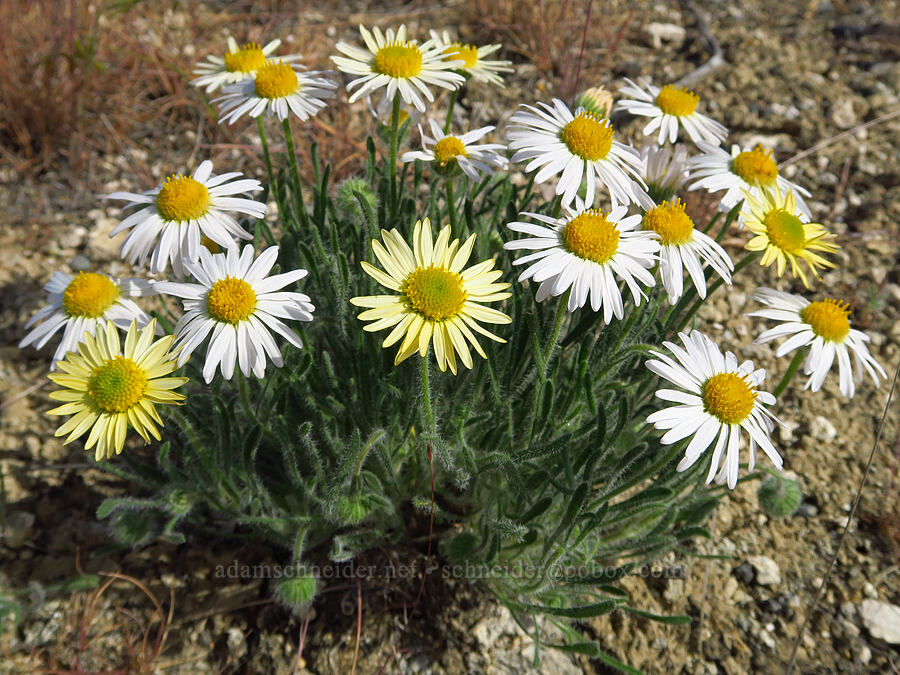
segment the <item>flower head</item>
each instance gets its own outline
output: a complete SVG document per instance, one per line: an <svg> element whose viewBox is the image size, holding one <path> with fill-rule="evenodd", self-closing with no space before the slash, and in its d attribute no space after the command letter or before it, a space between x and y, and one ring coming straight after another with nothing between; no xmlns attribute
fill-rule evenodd
<svg viewBox="0 0 900 675"><path fill-rule="evenodd" d="M692 190L702 188L712 192L726 190L720 201L720 210L729 211L749 192L759 197L764 191L777 189L783 192L793 192L798 209L808 220L812 215L803 198L811 196L809 192L781 175L770 150L766 150L759 145L751 149L742 149L737 145L733 145L730 154L716 145L700 141L696 143L702 154L692 157L687 162L692 182L688 188Z"/></svg>
<svg viewBox="0 0 900 675"><path fill-rule="evenodd" d="M201 87L206 87L206 92L211 93L226 85L233 84L254 76L259 69L265 64L266 60L281 44L281 40L277 39L271 41L262 47L256 43L248 43L240 46L230 35L227 39L228 51L222 56L210 55L205 62L198 63L193 71L198 77L191 81L194 86ZM289 62L301 59L300 55L279 56L282 61Z"/></svg>
<svg viewBox="0 0 900 675"><path fill-rule="evenodd" d="M536 251L514 261L514 265L530 264L519 276L518 281L532 279L540 284L536 293L536 301L541 302L549 296L558 296L571 288L567 309L571 312L585 305L589 296L593 312L603 308L605 322L609 323L614 315L621 320L624 314L622 295L616 278L623 280L630 290L636 307L646 295L636 281L651 287L655 285L653 275L647 270L656 262L659 249L656 233L637 230L642 220L640 215L626 216L627 207L621 206L607 213L588 207L576 198L576 210L567 208L565 217L557 219L534 213L524 213L544 224L515 222L507 224L508 228L531 236L503 244L506 250L526 249Z"/></svg>
<svg viewBox="0 0 900 675"><path fill-rule="evenodd" d="M117 192L107 195L104 199L118 199L130 202L126 207L137 206L142 207L122 220L110 234L111 238L124 230L131 230L122 247L121 255L133 264L138 262L142 267L150 256L150 272L162 273L171 264L173 273L180 278L184 276L184 261L192 262L198 260L203 235L225 249L237 248L233 237L251 239L252 235L243 229L231 214L238 213L261 219L265 214L266 204L234 195L261 190L262 186L257 180L241 178L241 174L237 172L216 175L212 173L213 163L207 160L200 164L191 177L172 174L156 188L144 193Z"/></svg>
<svg viewBox="0 0 900 675"><path fill-rule="evenodd" d="M746 201L741 213L744 223L754 235L744 247L751 251L764 251L760 264L767 266L775 262L778 276L783 276L789 261L792 276L800 278L805 287L809 288L809 280L800 262L805 262L810 271L818 278L818 267L834 267L834 263L827 260L817 253L834 253L840 249L833 242L834 236L820 224L807 222L803 213L798 210L793 191L783 195L776 189L764 191L761 195L745 192Z"/></svg>
<svg viewBox="0 0 900 675"><path fill-rule="evenodd" d="M20 348L31 345L40 350L62 327L63 337L54 354L51 370L56 369L56 361L60 360L80 342L86 332L93 334L109 321L125 331L134 320L141 327L149 323L152 318L127 297L156 295L152 281L134 278L116 279L97 273L80 273L74 277L57 270L44 287L48 294L48 303L24 324L28 328L38 322L42 322L24 337L19 344Z"/></svg>
<svg viewBox="0 0 900 675"><path fill-rule="evenodd" d="M674 150L667 146L661 146L651 143L645 143L641 149L641 158L645 168L642 177L647 186L647 191L650 197L656 204L670 200L679 194L688 177L685 165L687 158L687 151L685 146L680 144L674 146Z"/></svg>
<svg viewBox="0 0 900 675"><path fill-rule="evenodd" d="M72 415L56 432L56 436L68 435L64 442L68 443L90 430L85 446L86 450L96 446L95 459L109 458L122 451L128 426L134 428L147 443L151 437L161 440L156 424L163 424L154 405L179 403L186 396L172 391L189 380L184 377L168 377L176 368L174 353L169 351L175 338L169 335L153 342L157 323L153 320L141 329L132 320L122 346L116 326L109 320L94 335L86 332L81 343L57 364L62 372L50 374L49 379L64 388L50 393L51 398L64 403L49 411L50 415Z"/></svg>
<svg viewBox="0 0 900 675"><path fill-rule="evenodd" d="M700 298L705 298L707 290L703 264L708 264L726 283L730 284L733 265L725 250L713 239L695 228L693 222L685 211L685 206L679 198L670 202L663 202L646 212L643 217L642 224L645 230L656 232L660 242L660 273L670 304L674 304L683 293L683 271L687 270Z"/></svg>
<svg viewBox="0 0 900 675"><path fill-rule="evenodd" d="M278 246L268 247L254 261L254 248L248 244L239 255L235 247L225 253L213 255L203 248L198 263L185 263L186 268L198 283L157 282L158 292L183 298L184 313L174 329L179 344L183 349L179 357L179 365L183 364L210 334L203 374L205 381L210 383L218 366L226 381L232 378L236 362L244 376L264 377L267 357L279 368L284 364L281 354L269 331L274 331L298 348L302 347L301 339L280 319L311 321L314 308L306 294L279 290L305 277L308 271L299 269L268 277L277 258Z"/></svg>
<svg viewBox="0 0 900 675"><path fill-rule="evenodd" d="M841 394L849 398L854 396L856 384L862 380L864 369L879 386L879 375L886 379L886 373L870 353L866 344L869 340L868 335L851 327L847 302L832 298L811 302L801 296L777 291L767 288L759 288L752 298L772 308L748 313L748 315L781 322L777 326L760 334L755 342L762 343L784 337L788 337L776 351L776 356L781 357L794 350L809 347L809 352L804 363L804 373L809 376L804 388L819 391L836 358L838 365ZM857 366L855 379L851 364L850 355L852 351Z"/></svg>
<svg viewBox="0 0 900 675"><path fill-rule="evenodd" d="M678 404L651 414L646 420L658 429L667 430L660 440L667 445L691 437L682 460L677 467L678 471L684 471L694 464L716 439L706 483L711 482L718 472L718 482L727 482L732 490L737 483L741 429L749 435L749 471L755 467L757 444L780 470L783 461L769 438L776 419L764 406L776 403L773 395L759 389L765 378L765 369L755 369L751 360L739 364L736 356L730 352L723 354L715 343L703 333L695 330L688 334L678 333L684 348L672 342L663 343L672 356L661 352L652 352L655 357L645 363L650 371L676 385L679 389L661 389L656 392L657 398Z"/></svg>
<svg viewBox="0 0 900 675"><path fill-rule="evenodd" d="M614 99L612 93L602 86L592 87L578 94L575 100L575 109L582 108L587 112L599 117L609 117L614 103Z"/></svg>
<svg viewBox="0 0 900 675"><path fill-rule="evenodd" d="M632 114L652 118L642 131L647 137L659 129L658 144L675 143L682 127L694 143L703 141L717 145L724 141L728 133L726 128L715 120L696 112L700 99L696 94L671 84L658 88L645 78L638 84L626 78L627 85L621 89L622 94L635 98L619 100L618 106Z"/></svg>
<svg viewBox="0 0 900 675"><path fill-rule="evenodd" d="M401 158L404 163L418 160L432 162L437 172L448 175L452 174L457 167L474 181L478 180L481 174L492 174L495 169L506 170L508 166L507 158L499 153L506 148L500 144L478 144L477 142L494 129L493 125L484 127L458 136L444 133L440 125L432 119L429 123L432 136L428 136L420 126L420 132L424 150L405 152Z"/></svg>
<svg viewBox="0 0 900 675"><path fill-rule="evenodd" d="M348 91L356 90L348 99L352 103L382 87L386 87L386 96L391 102L398 91L404 102L423 112L426 108L425 100L432 103L434 96L427 85L456 90L464 81L464 77L453 70L464 62L460 59L445 60L446 55L431 39L421 45L406 39L406 27L402 24L396 32L389 28L384 34L376 27L370 32L360 24L359 30L367 49L341 41L335 47L345 56L331 56L341 72L359 76L347 85Z"/></svg>
<svg viewBox="0 0 900 675"><path fill-rule="evenodd" d="M245 114L254 118L266 113L283 121L292 113L304 121L315 115L326 105L323 99L333 97L336 83L320 76L324 73L302 71L301 66L280 59L265 62L253 76L223 89L223 95L212 102L220 105L219 122L232 124Z"/></svg>
<svg viewBox="0 0 900 675"><path fill-rule="evenodd" d="M507 324L512 321L506 314L481 304L509 298L508 283L496 283L503 270L494 270L494 260L490 259L464 269L471 254L475 239L474 233L460 246L459 239L450 241L450 226L442 228L437 239L433 242L430 222L427 218L415 224L412 250L396 229L382 232L383 245L375 239L372 243L374 254L384 268L385 272L366 262L361 263L365 272L395 293L391 295L353 297L350 301L355 306L369 308L358 315L359 319L372 322L363 329L372 332L394 327L382 344L386 348L403 339L395 358L395 366L418 351L422 358L427 357L429 345L433 344L437 365L444 372L448 366L454 375L457 371L457 354L466 368L473 368L469 345L482 357L487 358L474 333L478 333L500 343L506 342L480 326L479 321L494 324Z"/></svg>
<svg viewBox="0 0 900 675"><path fill-rule="evenodd" d="M489 60L485 58L501 49L501 44L476 46L458 41L454 41L446 30L441 33L430 29L429 34L435 45L444 55L444 61L459 61L455 69L466 77L504 87L504 83L499 73L508 72L513 72L510 61L504 60Z"/></svg>
<svg viewBox="0 0 900 675"><path fill-rule="evenodd" d="M541 184L552 176L561 174L556 190L564 206L570 206L582 183L586 178L586 204L594 203L597 180L609 190L613 208L633 202L647 206L652 205L639 174L645 169L636 150L614 140L614 132L608 120L582 110L573 114L561 100L555 98L552 106L538 102L538 107L523 105L525 109L514 113L508 135L511 149L516 150L512 162L529 161L524 170L529 172L539 168L534 181Z"/></svg>

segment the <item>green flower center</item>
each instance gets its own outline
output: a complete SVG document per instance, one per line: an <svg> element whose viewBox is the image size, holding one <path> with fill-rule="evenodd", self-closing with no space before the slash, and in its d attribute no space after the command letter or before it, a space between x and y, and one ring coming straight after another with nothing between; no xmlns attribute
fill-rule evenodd
<svg viewBox="0 0 900 675"><path fill-rule="evenodd" d="M425 268L417 268L408 276L402 289L412 309L430 321L442 321L457 315L462 309L467 297L460 276L443 267L432 266Z"/></svg>
<svg viewBox="0 0 900 675"><path fill-rule="evenodd" d="M99 408L105 412L112 413L119 413L127 411L143 397L147 384L147 378L145 372L130 359L118 355L94 370L88 382L87 392Z"/></svg>
<svg viewBox="0 0 900 675"><path fill-rule="evenodd" d="M795 214L781 209L776 209L766 213L763 223L766 228L767 235L772 244L786 252L792 254L803 249L806 242L805 232L803 224Z"/></svg>

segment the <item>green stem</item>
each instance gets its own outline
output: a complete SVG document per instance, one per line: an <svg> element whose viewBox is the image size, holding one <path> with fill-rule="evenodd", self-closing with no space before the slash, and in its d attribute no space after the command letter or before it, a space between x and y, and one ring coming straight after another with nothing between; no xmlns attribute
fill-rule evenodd
<svg viewBox="0 0 900 675"><path fill-rule="evenodd" d="M399 196L397 192L397 173L396 169L398 142L398 137L401 97L399 91L394 95L391 120L390 149L388 170L390 171L390 214L393 219L396 215Z"/></svg>
<svg viewBox="0 0 900 675"><path fill-rule="evenodd" d="M454 194L453 189L452 178L447 177L445 181L447 205L451 230L451 232L456 233L456 218Z"/></svg>
<svg viewBox="0 0 900 675"><path fill-rule="evenodd" d="M698 298L682 318L675 331L680 332L696 313L704 301L712 296L712 295L724 282L724 278L720 277L709 287L706 298ZM759 256L758 252L750 252L736 264L732 273L732 279L742 269L755 260Z"/></svg>
<svg viewBox="0 0 900 675"><path fill-rule="evenodd" d="M431 433L436 433L436 424L431 405L430 397L429 370L429 364L428 353L425 357L420 358L421 364L420 370L422 391L423 404L428 428Z"/></svg>
<svg viewBox="0 0 900 675"><path fill-rule="evenodd" d="M721 211L717 211L711 219L707 226L702 230L705 234L709 232L717 221L723 214Z"/></svg>
<svg viewBox="0 0 900 675"><path fill-rule="evenodd" d="M799 368L803 359L808 351L806 348L799 348L796 352L787 370L772 394L777 398L783 393Z"/></svg>
<svg viewBox="0 0 900 675"><path fill-rule="evenodd" d="M308 219L303 198L302 189L297 163L295 150L289 120L289 118L285 118L282 122L294 187L296 206L300 221L304 229L308 228Z"/></svg>
<svg viewBox="0 0 900 675"><path fill-rule="evenodd" d="M571 287L561 297L556 313L553 331L547 346L546 353L542 358L542 362L541 366L542 370L541 379L545 379L546 372L552 353L556 346L566 312L569 296L571 292Z"/></svg>
<svg viewBox="0 0 900 675"><path fill-rule="evenodd" d="M276 190L273 168L271 161L267 139L264 127L262 114L256 118L260 138L270 187L270 191L275 192ZM277 201L277 191L275 194Z"/></svg>
<svg viewBox="0 0 900 675"><path fill-rule="evenodd" d="M455 89L451 91L450 96L444 129L444 134L449 134L450 129L452 121L452 117L457 97L458 90Z"/></svg>

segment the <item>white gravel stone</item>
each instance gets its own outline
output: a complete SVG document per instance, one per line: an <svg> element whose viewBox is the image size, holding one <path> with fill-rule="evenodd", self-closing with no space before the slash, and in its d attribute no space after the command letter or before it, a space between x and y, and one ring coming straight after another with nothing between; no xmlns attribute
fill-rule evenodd
<svg viewBox="0 0 900 675"><path fill-rule="evenodd" d="M900 644L900 607L868 598L863 600L859 607L860 616L863 624L872 637L883 640L890 644Z"/></svg>
<svg viewBox="0 0 900 675"><path fill-rule="evenodd" d="M751 566L752 565L756 573L756 584L764 586L772 586L781 584L781 575L780 570L776 562L771 558L767 556L753 556L747 559Z"/></svg>

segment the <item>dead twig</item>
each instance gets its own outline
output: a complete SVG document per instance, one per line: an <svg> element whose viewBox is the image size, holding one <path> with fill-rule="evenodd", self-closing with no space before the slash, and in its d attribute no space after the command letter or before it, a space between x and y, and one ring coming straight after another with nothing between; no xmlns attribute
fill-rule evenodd
<svg viewBox="0 0 900 675"><path fill-rule="evenodd" d="M794 643L790 660L785 675L791 675L795 665L798 651L800 644L811 619L815 613L835 566L860 503L862 492L870 472L888 415L900 372L900 364L896 369L876 434L863 475L857 490L845 525L824 576Z"/></svg>
<svg viewBox="0 0 900 675"><path fill-rule="evenodd" d="M694 18L697 30L705 41L711 56L706 62L677 81L675 85L679 87L691 87L714 71L725 65L722 49L718 41L712 33L707 19L694 5L690 0L678 0L682 13L689 14Z"/></svg>
<svg viewBox="0 0 900 675"><path fill-rule="evenodd" d="M789 158L778 165L779 168L782 168L835 143L845 138L854 134L860 130L869 128L876 125L890 120L900 115L900 108L892 111L867 122L857 125L841 133L823 140Z"/></svg>

